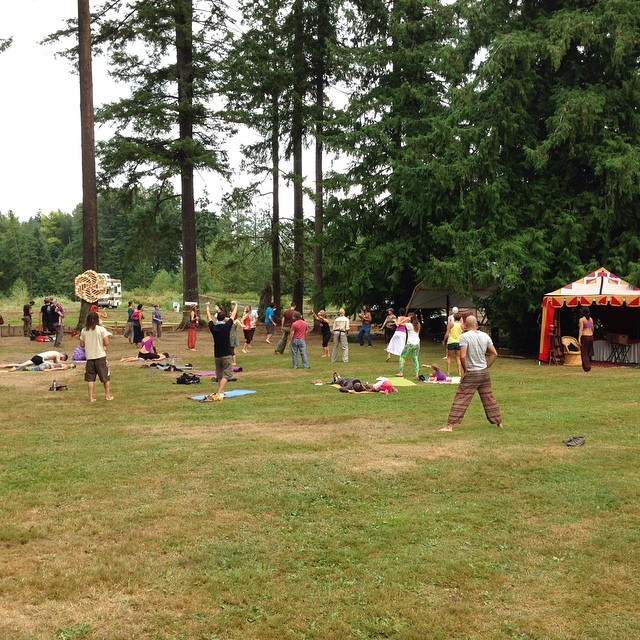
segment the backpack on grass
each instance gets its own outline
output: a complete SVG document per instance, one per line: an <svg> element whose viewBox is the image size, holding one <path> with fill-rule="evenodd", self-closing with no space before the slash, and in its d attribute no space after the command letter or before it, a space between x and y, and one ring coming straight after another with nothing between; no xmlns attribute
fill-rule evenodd
<svg viewBox="0 0 640 640"><path fill-rule="evenodd" d="M184 372L176 380L176 384L184 384L188 385L193 384L200 384L200 377L194 374Z"/></svg>

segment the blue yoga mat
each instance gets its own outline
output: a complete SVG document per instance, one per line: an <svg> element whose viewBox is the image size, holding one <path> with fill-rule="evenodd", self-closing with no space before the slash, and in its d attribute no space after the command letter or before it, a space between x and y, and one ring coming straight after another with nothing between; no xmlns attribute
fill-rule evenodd
<svg viewBox="0 0 640 640"><path fill-rule="evenodd" d="M225 399L233 397L242 396L256 393L256 390L238 389L234 389L224 393ZM200 394L198 395L190 396L190 399L195 400L201 401L205 399L209 394Z"/></svg>

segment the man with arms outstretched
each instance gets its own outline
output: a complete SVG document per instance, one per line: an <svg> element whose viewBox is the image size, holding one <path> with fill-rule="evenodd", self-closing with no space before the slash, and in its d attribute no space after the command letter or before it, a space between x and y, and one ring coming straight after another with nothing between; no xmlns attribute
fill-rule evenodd
<svg viewBox="0 0 640 640"><path fill-rule="evenodd" d="M490 423L502 428L502 418L500 408L493 394L489 373L489 369L496 359L498 355L491 339L486 333L479 331L477 318L471 315L466 318L465 326L467 330L459 338L460 349L463 371L461 381L448 416L447 425L439 430L449 432L453 430L453 426L461 422L476 390L478 391L487 418Z"/></svg>
<svg viewBox="0 0 640 640"><path fill-rule="evenodd" d="M217 313L214 320L211 314L209 301L206 304L206 312L209 328L213 337L214 343L214 354L216 377L218 383L217 398L221 400L224 396L224 389L228 380L232 379L233 375L232 368L232 357L230 335L231 330L237 314L237 302L232 300L232 310L228 317L224 311L220 310Z"/></svg>

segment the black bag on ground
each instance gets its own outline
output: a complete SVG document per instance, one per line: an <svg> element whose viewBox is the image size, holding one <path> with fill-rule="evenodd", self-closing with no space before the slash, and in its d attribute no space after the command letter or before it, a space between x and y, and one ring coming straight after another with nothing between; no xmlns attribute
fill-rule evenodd
<svg viewBox="0 0 640 640"><path fill-rule="evenodd" d="M186 385L195 384L200 384L200 377L194 374L184 372L176 380L176 384L188 384Z"/></svg>

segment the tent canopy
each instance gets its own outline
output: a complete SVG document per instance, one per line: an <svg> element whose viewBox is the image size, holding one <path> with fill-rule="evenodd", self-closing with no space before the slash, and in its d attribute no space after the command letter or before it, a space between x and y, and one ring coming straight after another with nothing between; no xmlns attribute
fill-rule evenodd
<svg viewBox="0 0 640 640"><path fill-rule="evenodd" d="M593 304L603 306L621 307L623 304L627 307L640 307L640 288L631 285L603 267L600 268L578 280L568 284L556 290L545 294L542 303L542 314L539 359L543 361L548 361L550 348L549 341L549 326L554 324L555 310L564 307L590 306Z"/></svg>
<svg viewBox="0 0 640 640"><path fill-rule="evenodd" d="M446 309L448 313L448 308L454 306L462 308L473 308L477 306L477 301L485 299L495 293L495 289L489 288L475 289L471 295L451 293L446 291L429 287L424 281L415 287L411 297L407 305L406 309Z"/></svg>

